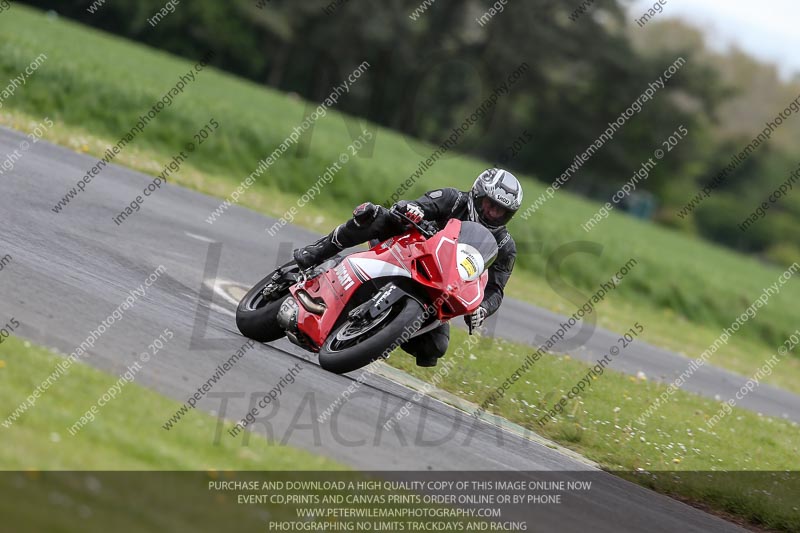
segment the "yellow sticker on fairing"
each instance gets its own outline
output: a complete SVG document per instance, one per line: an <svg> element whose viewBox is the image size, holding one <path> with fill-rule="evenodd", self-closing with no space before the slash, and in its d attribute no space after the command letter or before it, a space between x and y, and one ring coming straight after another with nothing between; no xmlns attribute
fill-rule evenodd
<svg viewBox="0 0 800 533"><path fill-rule="evenodd" d="M477 266L471 257L466 257L462 260L461 265L465 270L468 278L473 276L477 271Z"/></svg>

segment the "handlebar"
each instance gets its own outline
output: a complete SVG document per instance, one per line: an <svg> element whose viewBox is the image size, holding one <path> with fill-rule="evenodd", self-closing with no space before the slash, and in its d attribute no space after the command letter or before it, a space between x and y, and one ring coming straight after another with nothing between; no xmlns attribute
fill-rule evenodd
<svg viewBox="0 0 800 533"><path fill-rule="evenodd" d="M403 213L399 212L393 208L388 210L388 212L402 222L406 222L418 230L421 234L427 238L433 237L437 232L432 226L432 222L423 220L422 224L418 224L414 222L407 216ZM425 226L421 225L425 224Z"/></svg>

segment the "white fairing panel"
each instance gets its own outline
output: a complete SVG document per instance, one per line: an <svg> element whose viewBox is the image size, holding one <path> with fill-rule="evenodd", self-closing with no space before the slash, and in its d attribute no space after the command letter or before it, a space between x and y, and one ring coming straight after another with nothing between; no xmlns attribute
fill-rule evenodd
<svg viewBox="0 0 800 533"><path fill-rule="evenodd" d="M483 272L485 268L484 260L482 254L475 248L469 244L459 243L457 246L457 252L456 256L458 272L462 280L467 281L471 281L477 279Z"/></svg>
<svg viewBox="0 0 800 533"><path fill-rule="evenodd" d="M382 277L393 276L411 277L410 273L405 269L384 261L376 259L362 258L353 258L348 260L351 266L356 273L366 279L370 279Z"/></svg>

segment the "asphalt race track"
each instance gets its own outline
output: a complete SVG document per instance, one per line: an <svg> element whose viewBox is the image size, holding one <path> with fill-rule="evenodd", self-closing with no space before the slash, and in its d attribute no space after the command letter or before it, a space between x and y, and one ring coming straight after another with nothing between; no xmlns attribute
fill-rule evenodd
<svg viewBox="0 0 800 533"><path fill-rule="evenodd" d="M176 334L164 351L146 364L136 381L184 403L245 341L236 330L233 318L235 304L221 292L234 294L261 278L293 245L311 240L313 234L289 226L271 240L264 229L274 222L258 213L234 207L212 226L204 221L221 200L169 185L147 198L140 211L118 226L112 221L153 179L118 166L109 166L58 215L51 208L95 162L93 158L39 141L3 177L0 198L0 252L14 258L0 273L0 323L14 317L21 322L20 336L69 354L161 264L167 269L123 317L102 335L85 361L109 373L120 374L167 327ZM373 375L330 420L317 425L316 418L353 382L354 376L336 376L320 369L311 355L283 341L274 346L256 345L197 406L237 421L294 366L300 364L294 383L283 387L277 403L264 411L251 429L274 440L326 455L361 470L485 470L570 471L593 469L589 464L471 418L438 401L424 400L388 432L381 425L414 395L408 388ZM571 504L543 508L536 517L543 530L574 531L737 531L733 525L608 474L598 473L591 493L571 496ZM507 301L496 334L527 342L531 333L551 335L558 317L520 302ZM684 370L687 359L639 343L619 364L619 370L669 378ZM800 398L763 385L741 405L766 413L800 415ZM708 395L730 393L743 379L709 367L693 378L687 388ZM576 355L589 359L607 349L617 337L599 329ZM25 137L4 128L0 132L0 154L11 153ZM216 279L216 293L204 278ZM208 438L231 438L225 432ZM163 413L165 423L173 413Z"/></svg>

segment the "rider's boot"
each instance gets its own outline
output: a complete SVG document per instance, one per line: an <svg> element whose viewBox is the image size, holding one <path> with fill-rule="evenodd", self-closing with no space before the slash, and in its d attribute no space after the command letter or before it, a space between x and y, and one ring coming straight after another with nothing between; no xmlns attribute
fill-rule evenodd
<svg viewBox="0 0 800 533"><path fill-rule="evenodd" d="M336 239L337 228L332 233L305 247L294 250L293 257L298 266L303 270L316 266L338 253L343 249Z"/></svg>

